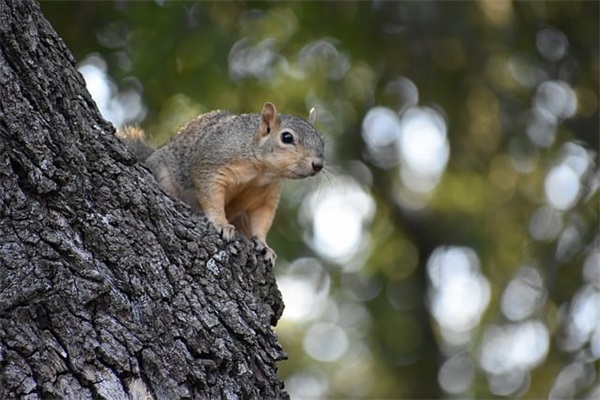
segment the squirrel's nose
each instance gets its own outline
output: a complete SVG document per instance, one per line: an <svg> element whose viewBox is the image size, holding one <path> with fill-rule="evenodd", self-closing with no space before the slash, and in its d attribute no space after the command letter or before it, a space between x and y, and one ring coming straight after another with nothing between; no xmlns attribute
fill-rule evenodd
<svg viewBox="0 0 600 400"><path fill-rule="evenodd" d="M317 160L312 162L312 166L314 171L317 172L321 171L323 168L324 164L323 160Z"/></svg>

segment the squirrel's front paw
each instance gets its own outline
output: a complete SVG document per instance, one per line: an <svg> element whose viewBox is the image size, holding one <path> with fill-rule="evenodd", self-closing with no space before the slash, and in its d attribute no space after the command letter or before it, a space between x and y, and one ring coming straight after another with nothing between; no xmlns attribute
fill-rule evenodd
<svg viewBox="0 0 600 400"><path fill-rule="evenodd" d="M275 262L277 258L277 255L274 250L270 248L267 244L263 242L256 237L253 237L254 247L255 245L255 250L259 252L264 255L265 260L275 266Z"/></svg>
<svg viewBox="0 0 600 400"><path fill-rule="evenodd" d="M235 232L235 228L233 225L229 224L225 224L221 225L215 225L217 231L223 240L227 241L231 241L233 239Z"/></svg>
<svg viewBox="0 0 600 400"><path fill-rule="evenodd" d="M266 245L265 252L265 260L269 262L274 266L277 258L277 255L274 250L267 246Z"/></svg>

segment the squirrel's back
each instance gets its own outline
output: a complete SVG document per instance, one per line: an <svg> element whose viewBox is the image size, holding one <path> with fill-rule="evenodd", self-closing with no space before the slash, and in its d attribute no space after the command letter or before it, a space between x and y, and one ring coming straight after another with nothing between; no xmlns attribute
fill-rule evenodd
<svg viewBox="0 0 600 400"><path fill-rule="evenodd" d="M219 110L200 115L186 123L169 141L166 146L171 147L173 151L180 160L188 160L196 163L206 161L213 165L217 163L226 163L230 161L252 156L255 135L260 123L258 114L246 114L236 115L227 111ZM202 151L198 151L202 147Z"/></svg>

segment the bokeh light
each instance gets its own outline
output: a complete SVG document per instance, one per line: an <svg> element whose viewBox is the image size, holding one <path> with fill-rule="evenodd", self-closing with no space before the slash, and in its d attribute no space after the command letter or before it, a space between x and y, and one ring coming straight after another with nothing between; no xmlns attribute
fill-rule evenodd
<svg viewBox="0 0 600 400"><path fill-rule="evenodd" d="M283 296L284 301L286 305L282 319L298 322L307 321L318 317L326 305L326 300L330 290L330 276L323 268L321 264L318 260L311 258L302 258L294 261L287 269L285 274L281 274L278 278L278 284Z"/></svg>
<svg viewBox="0 0 600 400"><path fill-rule="evenodd" d="M450 154L450 150L446 135L446 125L442 116L436 111L430 108L415 108L408 109L401 119L399 144L398 149L400 156L404 163L401 172L401 178L404 184L410 189L417 192L429 192L436 186L447 164Z"/></svg>
<svg viewBox="0 0 600 400"><path fill-rule="evenodd" d="M146 113L146 107L143 105L139 81L133 78L128 79L124 88L119 89L112 79L107 75L107 65L105 60L99 55L95 54L91 54L79 64L78 69L85 79L87 88L104 118L118 127L128 124L134 124L144 120Z"/></svg>
<svg viewBox="0 0 600 400"><path fill-rule="evenodd" d="M346 268L360 267L360 264L348 263L360 250L364 249L368 241L366 229L375 212L375 205L372 199L352 177L338 177L334 186L319 189L307 197L303 206L303 214L307 221L313 221L313 235L309 242L320 255L338 262Z"/></svg>
<svg viewBox="0 0 600 400"><path fill-rule="evenodd" d="M366 144L369 152L370 158L374 164L382 168L390 168L396 164L398 160L398 155L394 150L394 145L399 138L401 133L401 125L399 115L387 107L372 107L366 114L362 123L362 137Z"/></svg>
<svg viewBox="0 0 600 400"><path fill-rule="evenodd" d="M348 338L344 330L332 323L323 322L311 325L306 332L304 340L304 348L310 356L319 361L331 362L339 359L348 350Z"/></svg>
<svg viewBox="0 0 600 400"><path fill-rule="evenodd" d="M546 295L541 276L535 268L529 267L525 267L518 271L517 276L511 280L505 289L502 295L501 304L503 314L511 321L520 321L530 317L543 305L546 299Z"/></svg>
<svg viewBox="0 0 600 400"><path fill-rule="evenodd" d="M529 371L543 362L549 349L549 333L546 327L542 322L535 320L529 320L517 324L493 325L487 328L483 338L479 361L482 368L488 373L488 377L493 383L490 388L496 395L514 395L528 379Z"/></svg>
<svg viewBox="0 0 600 400"><path fill-rule="evenodd" d="M249 77L253 77L258 79L267 81L275 77L277 64L280 59L279 54L275 51L276 41L273 39L267 39L253 46L248 39L242 39L233 46L229 55L229 71L231 80L238 80Z"/></svg>
<svg viewBox="0 0 600 400"><path fill-rule="evenodd" d="M544 27L537 32L536 37L536 46L539 52L550 62L556 62L561 60L567 53L569 45L568 40L565 34L559 30L553 27Z"/></svg>
<svg viewBox="0 0 600 400"><path fill-rule="evenodd" d="M437 248L431 256L427 264L427 272L431 283L430 298L430 307L433 315L441 328L441 332L445 339L452 344L459 344L467 342L470 338L470 331L477 326L483 312L487 307L490 297L490 290L488 281L480 272L479 260L476 254L472 249L464 247Z"/></svg>
<svg viewBox="0 0 600 400"><path fill-rule="evenodd" d="M570 166L562 164L551 169L547 174L544 187L547 200L550 205L559 210L566 210L572 207L575 203L580 190L579 178L576 173Z"/></svg>
<svg viewBox="0 0 600 400"><path fill-rule="evenodd" d="M438 379L441 386L447 393L454 394L460 394L468 391L474 379L475 373L475 367L473 363L467 355L463 353L453 355L453 356L446 360L439 370Z"/></svg>

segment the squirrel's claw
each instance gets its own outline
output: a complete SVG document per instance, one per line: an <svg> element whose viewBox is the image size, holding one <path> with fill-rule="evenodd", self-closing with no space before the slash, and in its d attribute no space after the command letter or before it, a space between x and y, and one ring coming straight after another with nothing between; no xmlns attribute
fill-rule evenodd
<svg viewBox="0 0 600 400"><path fill-rule="evenodd" d="M265 252L265 256L264 256L266 261L271 263L274 267L277 256L277 255L274 250L267 246L266 245Z"/></svg>
<svg viewBox="0 0 600 400"><path fill-rule="evenodd" d="M218 232L222 239L229 242L233 239L235 232L235 228L233 225L229 224L224 224L222 225L216 225L217 232Z"/></svg>
<svg viewBox="0 0 600 400"><path fill-rule="evenodd" d="M256 237L253 237L253 241L255 250L263 255L265 260L275 266L275 262L277 258L277 255L274 250L270 248L267 244L263 242Z"/></svg>

